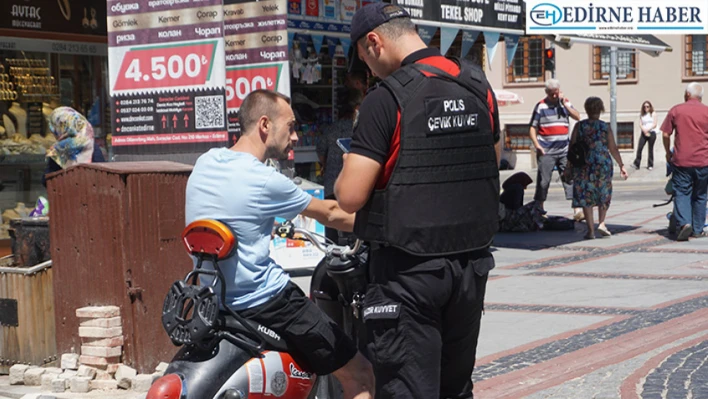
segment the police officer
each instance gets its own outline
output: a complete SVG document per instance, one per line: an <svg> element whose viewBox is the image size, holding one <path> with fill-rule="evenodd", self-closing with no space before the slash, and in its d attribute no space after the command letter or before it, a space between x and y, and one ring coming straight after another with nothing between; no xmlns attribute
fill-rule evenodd
<svg viewBox="0 0 708 399"><path fill-rule="evenodd" d="M397 5L374 3L358 10L351 23L351 38L360 58L382 82L366 95L353 133L352 150L345 157L344 166L335 186L336 198L346 212L357 212L355 230L357 236L371 243L369 286L366 293L363 314L366 336L364 349L374 366L377 398L455 398L472 397L472 376L488 272L495 266L488 248L498 227L499 184L498 161L499 122L496 101L482 70L466 62L442 57L437 49L427 47L419 37L408 13Z"/></svg>

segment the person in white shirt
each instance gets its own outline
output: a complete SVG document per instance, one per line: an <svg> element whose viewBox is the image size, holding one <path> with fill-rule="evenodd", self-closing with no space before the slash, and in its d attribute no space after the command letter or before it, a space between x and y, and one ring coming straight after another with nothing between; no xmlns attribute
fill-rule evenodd
<svg viewBox="0 0 708 399"><path fill-rule="evenodd" d="M643 150L646 143L649 142L648 153L648 161L647 166L648 170L653 170L653 150L656 139L656 129L658 122L652 103L649 101L645 101L642 105L640 112L640 122L641 134L638 146L636 157L632 165L635 169L639 169L641 164L641 159Z"/></svg>

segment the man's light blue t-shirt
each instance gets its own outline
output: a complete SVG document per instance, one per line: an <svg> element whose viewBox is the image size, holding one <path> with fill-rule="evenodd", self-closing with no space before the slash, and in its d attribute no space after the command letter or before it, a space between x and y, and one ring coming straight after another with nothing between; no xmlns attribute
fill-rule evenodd
<svg viewBox="0 0 708 399"><path fill-rule="evenodd" d="M201 219L216 219L228 224L235 232L238 242L237 255L218 263L225 277L227 302L234 310L241 310L263 304L283 289L290 279L285 271L270 258L269 246L275 217L292 219L308 207L312 197L299 188L289 179L273 168L265 165L251 154L231 151L225 147L211 150L199 157L189 178L186 190L186 224ZM211 269L212 265L205 262L205 269ZM210 282L209 278L204 278L204 283Z"/></svg>

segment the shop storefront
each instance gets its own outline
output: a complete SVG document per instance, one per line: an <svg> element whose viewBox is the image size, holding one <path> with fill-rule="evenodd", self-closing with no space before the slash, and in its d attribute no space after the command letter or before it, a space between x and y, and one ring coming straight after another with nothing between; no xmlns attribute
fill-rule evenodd
<svg viewBox="0 0 708 399"><path fill-rule="evenodd" d="M97 142L106 153L105 137L110 123L108 119L110 108L106 101L107 50L106 39L106 3L87 0L36 0L29 2L22 0L5 0L0 5L0 208L3 224L0 228L0 239L8 238L8 219L26 215L45 191L41 182L46 163L45 152L56 141L48 128L47 117L57 106L71 106L86 115L94 127Z"/></svg>

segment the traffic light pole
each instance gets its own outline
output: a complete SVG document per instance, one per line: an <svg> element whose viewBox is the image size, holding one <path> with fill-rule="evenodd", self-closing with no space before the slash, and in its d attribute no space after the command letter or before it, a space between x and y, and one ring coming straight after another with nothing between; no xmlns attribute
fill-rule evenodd
<svg viewBox="0 0 708 399"><path fill-rule="evenodd" d="M556 68L554 67L552 71L551 70L552 76L551 76L554 80L556 77ZM554 43L552 42L551 41L550 48L554 49L555 47ZM555 50L554 52L554 64L555 62Z"/></svg>
<svg viewBox="0 0 708 399"><path fill-rule="evenodd" d="M611 127L616 144L617 142L617 76L618 54L617 47L613 46L610 49L610 121Z"/></svg>

